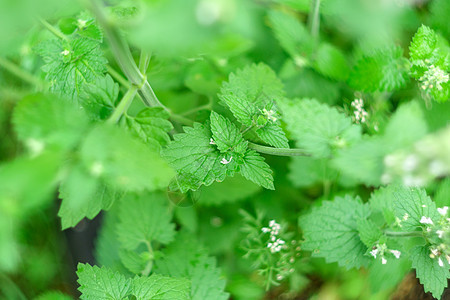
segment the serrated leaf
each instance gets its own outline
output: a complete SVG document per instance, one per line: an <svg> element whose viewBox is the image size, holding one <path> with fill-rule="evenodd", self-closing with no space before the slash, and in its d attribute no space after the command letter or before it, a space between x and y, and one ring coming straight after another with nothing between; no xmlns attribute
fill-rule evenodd
<svg viewBox="0 0 450 300"><path fill-rule="evenodd" d="M277 148L289 148L288 139L287 139L283 130L277 123L270 121L268 121L266 125L264 127L256 129L256 133L259 138L270 145Z"/></svg>
<svg viewBox="0 0 450 300"><path fill-rule="evenodd" d="M353 268L357 268L368 265L369 258L365 256L367 248L361 240L358 234L357 226L357 222L362 219L366 219L370 214L370 210L367 204L363 204L359 198L354 199L348 195L343 198L337 197L332 201L327 201L323 202L321 207L313 208L312 212L307 215L300 218L300 225L303 231L305 240L302 247L305 250L313 251L311 256L322 257L328 262L337 262L339 265L348 269Z"/></svg>
<svg viewBox="0 0 450 300"><path fill-rule="evenodd" d="M297 100L282 99L277 102L283 114L283 118L287 125L287 129L291 132L292 136L297 142L298 147L303 149L315 157L320 158L330 156L334 149L338 147L344 147L359 140L361 135L361 126L353 125L351 119L328 105L319 103L318 101L309 99Z"/></svg>
<svg viewBox="0 0 450 300"><path fill-rule="evenodd" d="M174 128L169 120L168 122L169 114L165 109L158 107L154 107L150 108L146 108L141 111L134 117L126 115L124 119L125 126L136 136L145 142L148 146L156 151L160 151L161 147L167 145L170 140L168 133Z"/></svg>
<svg viewBox="0 0 450 300"><path fill-rule="evenodd" d="M186 279L182 278L172 278L164 276L158 275L153 275L149 277L137 277L133 279L132 284L132 294L139 300L190 300L190 281Z"/></svg>
<svg viewBox="0 0 450 300"><path fill-rule="evenodd" d="M131 288L131 280L117 272L115 272L105 267L100 268L96 266L91 266L88 264L79 263L77 267L78 282L81 286L77 289L82 293L80 299L93 300L121 300L129 295Z"/></svg>
<svg viewBox="0 0 450 300"><path fill-rule="evenodd" d="M372 193L369 200L369 204L372 210L382 212L384 219L387 224L393 224L395 221L395 215L393 206L394 198L394 193L397 186L395 185L389 185L385 187L381 187Z"/></svg>
<svg viewBox="0 0 450 300"><path fill-rule="evenodd" d="M402 55L402 49L399 47L392 47L376 51L372 54L365 56L359 60L350 74L349 81L349 85L358 90L367 92L384 91L393 91L405 86L409 79L408 74L408 62Z"/></svg>
<svg viewBox="0 0 450 300"><path fill-rule="evenodd" d="M78 15L76 20L75 20L74 24L76 27L76 31L73 33L75 34L82 37L88 38L94 40L98 42L102 42L103 38L103 34L99 27L98 26L95 21L95 19L85 12L83 12Z"/></svg>
<svg viewBox="0 0 450 300"><path fill-rule="evenodd" d="M76 145L84 134L88 127L88 120L84 114L74 105L58 98L53 95L36 94L25 97L16 107L14 111L13 118L14 128L19 138L28 148L33 155L37 155L47 147L57 146L66 149L70 148Z"/></svg>
<svg viewBox="0 0 450 300"><path fill-rule="evenodd" d="M432 221L436 223L439 219L439 215L435 204L426 193L425 190L416 188L408 188L398 185L393 194L394 197L393 206L396 217L401 220L402 229L407 230L414 230L420 226L424 226L420 222L421 218L424 217L431 218ZM408 215L407 220L402 219L406 214Z"/></svg>
<svg viewBox="0 0 450 300"><path fill-rule="evenodd" d="M81 37L66 41L53 39L42 42L35 48L37 52L43 59L46 64L41 68L46 74L46 78L51 84L51 91L57 93L68 96L71 99L75 99L81 93L84 83L92 83L98 76L102 76L106 71L107 60L104 58L103 53L98 42L91 39Z"/></svg>
<svg viewBox="0 0 450 300"><path fill-rule="evenodd" d="M235 166L235 160L227 164L220 163L221 159L226 155L221 155L215 146L209 142L213 135L207 125L195 123L193 127L184 127L185 133L174 135L174 141L170 143L167 147L162 150L162 154L171 166L175 168L178 174L178 185L183 193L191 189L196 190L202 185L209 185L216 181L223 181L227 173L234 170L229 166Z"/></svg>
<svg viewBox="0 0 450 300"><path fill-rule="evenodd" d="M424 286L425 292L431 292L433 296L439 299L447 285L447 281L450 277L450 273L448 265L443 258L444 263L444 267L439 266L437 259L430 258L430 250L425 246L417 246L411 250L410 258L412 265L412 267L416 269L416 275Z"/></svg>
<svg viewBox="0 0 450 300"><path fill-rule="evenodd" d="M337 80L346 80L349 75L350 69L346 60L345 56L342 51L332 45L325 43L319 44L319 46L315 55L314 68L320 73L330 78Z"/></svg>
<svg viewBox="0 0 450 300"><path fill-rule="evenodd" d="M274 189L272 171L267 163L265 163L264 158L257 153L256 151L252 150L247 150L244 156L240 165L240 171L243 176L249 180L267 189L275 190Z"/></svg>
<svg viewBox="0 0 450 300"><path fill-rule="evenodd" d="M82 92L81 90L78 100L81 105L85 110L91 119L100 119L102 120L107 119L114 109L118 97L119 91L119 85L116 83L114 81L109 74L103 77L97 77L93 83L84 84Z"/></svg>
<svg viewBox="0 0 450 300"><path fill-rule="evenodd" d="M383 234L379 227L372 221L369 219L361 219L357 221L357 227L359 236L361 241L369 248L371 248L379 239L382 235Z"/></svg>
<svg viewBox="0 0 450 300"><path fill-rule="evenodd" d="M294 16L278 11L273 10L269 12L269 20L275 35L281 46L299 65L303 65L307 63L307 56L312 53L314 45L313 39L304 25L297 19Z"/></svg>
<svg viewBox="0 0 450 300"><path fill-rule="evenodd" d="M120 203L119 216L120 221L118 225L117 234L123 248L130 250L134 250L142 243L151 243L153 240L163 244L169 244L173 239L175 232L175 226L171 221L171 216L169 213L168 206L164 204L167 200L161 193L152 193L141 195L129 195Z"/></svg>
<svg viewBox="0 0 450 300"><path fill-rule="evenodd" d="M155 262L155 273L178 278L183 277L190 279L191 283L191 296L192 300L202 300L206 299L225 300L230 296L224 292L225 282L220 275L220 271L216 266L216 261L212 257L208 257L202 246L198 243L194 237L186 233L181 233L177 236L176 241L163 250L163 257Z"/></svg>
<svg viewBox="0 0 450 300"><path fill-rule="evenodd" d="M274 72L266 65L261 63L251 65L230 74L228 81L223 83L220 91L219 98L231 111L238 121L247 126L251 126L253 121L253 117L259 113L267 104L272 103L274 99L278 99L284 96L283 85Z"/></svg>
<svg viewBox="0 0 450 300"><path fill-rule="evenodd" d="M139 141L135 139L128 134L123 129L106 124L102 124L93 129L86 138L81 148L81 157L85 166L91 173L95 175L121 190L138 191L146 190L151 191L166 187L173 176L173 171L159 155L151 150Z"/></svg>
<svg viewBox="0 0 450 300"><path fill-rule="evenodd" d="M62 230L75 226L84 218L92 219L97 216L100 211L109 209L115 201L123 197L123 193L116 190L112 187L106 185L100 180L87 173L82 166L77 165L71 171L68 177L60 184L60 194L59 196L62 200L61 206L58 212L58 215L61 219Z"/></svg>
<svg viewBox="0 0 450 300"><path fill-rule="evenodd" d="M238 153L244 153L248 146L248 142L243 139L242 135L237 127L229 120L213 111L210 116L212 137L214 142L221 153L230 151Z"/></svg>

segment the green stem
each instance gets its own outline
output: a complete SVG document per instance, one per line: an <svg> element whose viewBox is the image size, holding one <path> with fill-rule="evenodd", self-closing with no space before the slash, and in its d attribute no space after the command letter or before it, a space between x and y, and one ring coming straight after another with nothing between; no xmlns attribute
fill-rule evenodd
<svg viewBox="0 0 450 300"><path fill-rule="evenodd" d="M57 37L63 40L68 41L68 37L66 36L59 30L43 19L40 18L39 20L44 27Z"/></svg>
<svg viewBox="0 0 450 300"><path fill-rule="evenodd" d="M138 88L137 86L133 85L122 98L119 104L111 115L108 119L107 122L111 124L114 124L118 122L120 118L127 110L131 104L137 92Z"/></svg>
<svg viewBox="0 0 450 300"><path fill-rule="evenodd" d="M184 116L172 113L170 117L171 120L175 121L184 125L192 126L194 122L194 121L185 117Z"/></svg>
<svg viewBox="0 0 450 300"><path fill-rule="evenodd" d="M162 107L169 111L157 98L146 78L141 72L137 66L134 60L128 45L111 22L107 19L102 6L98 0L90 1L91 4L91 8L98 21L101 25L109 42L113 54L120 68L131 83L139 87L138 93L146 106L157 106Z"/></svg>
<svg viewBox="0 0 450 300"><path fill-rule="evenodd" d="M2 57L0 57L0 66L4 68L6 70L25 81L38 87L41 88L45 86L45 82L41 81L40 79L29 73L23 70L15 64L6 59Z"/></svg>
<svg viewBox="0 0 450 300"><path fill-rule="evenodd" d="M254 128L254 125L252 125L244 129L241 133L243 135L249 131Z"/></svg>
<svg viewBox="0 0 450 300"><path fill-rule="evenodd" d="M107 72L123 86L129 89L131 86L131 84L120 74L114 69L111 66L107 65Z"/></svg>
<svg viewBox="0 0 450 300"><path fill-rule="evenodd" d="M404 232L386 231L384 232L386 236L395 237L423 237L423 233L422 231Z"/></svg>
<svg viewBox="0 0 450 300"><path fill-rule="evenodd" d="M249 148L261 153L278 156L311 156L303 151L305 150L300 149L292 148L277 148L265 146L249 142L248 145Z"/></svg>
<svg viewBox="0 0 450 300"><path fill-rule="evenodd" d="M311 6L310 11L308 17L308 23L310 32L315 41L316 40L317 40L319 34L320 22L319 14L320 6L320 0L311 0Z"/></svg>
<svg viewBox="0 0 450 300"><path fill-rule="evenodd" d="M149 276L149 275L151 272L153 265L153 249L150 242L149 241L145 241L145 243L147 247L148 251L150 254L151 258L148 262L144 269L141 273L142 276Z"/></svg>
<svg viewBox="0 0 450 300"><path fill-rule="evenodd" d="M204 110L212 110L211 103L207 103L209 104L202 105L182 113L181 116L185 116L190 115L199 111Z"/></svg>

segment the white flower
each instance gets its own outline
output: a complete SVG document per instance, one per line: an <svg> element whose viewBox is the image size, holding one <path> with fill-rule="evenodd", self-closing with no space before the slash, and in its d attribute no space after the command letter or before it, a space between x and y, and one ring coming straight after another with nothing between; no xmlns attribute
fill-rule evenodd
<svg viewBox="0 0 450 300"><path fill-rule="evenodd" d="M387 263L387 261L383 256L382 258L382 263L383 265Z"/></svg>
<svg viewBox="0 0 450 300"><path fill-rule="evenodd" d="M441 230L437 230L436 233L440 239L441 238L442 238L444 233L445 232Z"/></svg>
<svg viewBox="0 0 450 300"><path fill-rule="evenodd" d="M66 49L60 53L65 56L66 56L70 54L70 51Z"/></svg>
<svg viewBox="0 0 450 300"><path fill-rule="evenodd" d="M442 207L444 208L437 208L438 213L443 216L446 216L448 212L449 207L447 206Z"/></svg>
<svg viewBox="0 0 450 300"><path fill-rule="evenodd" d="M213 138L210 138L210 140L209 144L214 145L216 145L215 140L214 142Z"/></svg>
<svg viewBox="0 0 450 300"><path fill-rule="evenodd" d="M366 122L366 118L368 115L367 111L364 110L364 104L362 99L355 99L351 104L352 108L353 106L355 110L354 113L355 117L355 121L357 124Z"/></svg>
<svg viewBox="0 0 450 300"><path fill-rule="evenodd" d="M439 90L442 90L442 85L443 83L447 83L449 80L449 75L443 70L438 67L431 65L421 78L420 76L419 81L423 82L422 83L421 87L423 90L430 89L431 89L435 87Z"/></svg>
<svg viewBox="0 0 450 300"><path fill-rule="evenodd" d="M445 255L445 257L449 265L450 265L450 255Z"/></svg>
<svg viewBox="0 0 450 300"><path fill-rule="evenodd" d="M434 248L435 249L431 248L430 249L430 253L431 251L430 257L433 258L439 255L439 253L438 249Z"/></svg>
<svg viewBox="0 0 450 300"><path fill-rule="evenodd" d="M408 172L412 171L416 168L418 164L418 160L416 155L412 154L410 154L404 159L402 167L404 171Z"/></svg>
<svg viewBox="0 0 450 300"><path fill-rule="evenodd" d="M444 267L444 264L440 256L438 259L438 263L440 267Z"/></svg>
<svg viewBox="0 0 450 300"><path fill-rule="evenodd" d="M390 250L390 251L398 260L400 258L401 252L397 250Z"/></svg>
<svg viewBox="0 0 450 300"><path fill-rule="evenodd" d="M231 158L228 160L226 158L222 158L222 160L220 162L225 165L230 163L231 162L233 157L229 157Z"/></svg>
<svg viewBox="0 0 450 300"><path fill-rule="evenodd" d="M377 249L373 249L371 252L370 250L370 254L375 258L376 258L379 250L378 251L378 247Z"/></svg>
<svg viewBox="0 0 450 300"><path fill-rule="evenodd" d="M264 233L266 233L270 232L270 229L266 227L263 227L262 229L261 227L261 231Z"/></svg>
<svg viewBox="0 0 450 300"><path fill-rule="evenodd" d="M422 217L419 222L422 224L433 224L433 222L430 217L428 217L422 216Z"/></svg>
<svg viewBox="0 0 450 300"><path fill-rule="evenodd" d="M273 122L274 122L278 119L277 118L273 116L276 114L275 111L271 110L267 111L268 110L264 108L262 111L263 115L267 117L266 118L272 121Z"/></svg>
<svg viewBox="0 0 450 300"><path fill-rule="evenodd" d="M77 22L77 26L81 29L85 28L87 23L87 22L86 20L78 19Z"/></svg>

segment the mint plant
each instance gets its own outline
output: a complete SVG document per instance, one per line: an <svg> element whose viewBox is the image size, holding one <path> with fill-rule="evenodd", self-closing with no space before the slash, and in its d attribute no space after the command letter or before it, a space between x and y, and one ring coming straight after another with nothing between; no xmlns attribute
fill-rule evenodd
<svg viewBox="0 0 450 300"><path fill-rule="evenodd" d="M0 133L0 297L7 299L194 299L294 299L298 298L387 299L403 291L411 272L424 292L439 300L447 298L450 275L450 100L448 27L446 21L447 1L434 0L427 4L374 2L370 9L360 1L216 1L190 0L146 1L45 1L39 5L29 0L19 0L17 5L0 3L0 97ZM75 259L74 271L63 254L66 246L60 232L84 234L98 219L91 259L78 258L76 247L68 247ZM76 268L76 280L70 293L70 280Z"/></svg>

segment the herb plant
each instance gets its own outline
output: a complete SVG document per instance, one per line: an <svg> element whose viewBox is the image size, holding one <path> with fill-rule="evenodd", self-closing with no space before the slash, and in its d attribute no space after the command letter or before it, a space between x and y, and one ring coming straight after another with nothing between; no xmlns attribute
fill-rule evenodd
<svg viewBox="0 0 450 300"><path fill-rule="evenodd" d="M0 2L0 116L2 139L0 150L0 295L6 299L72 299L185 299L201 300L240 299L389 299L414 271L425 293L444 299L450 276L450 110L449 1L439 0L420 2L402 1L304 0L213 0L119 1L19 0ZM60 231L76 232L102 215L94 244L95 263L82 259L77 262L75 291L70 289L70 276L75 276L63 254L65 248Z"/></svg>

